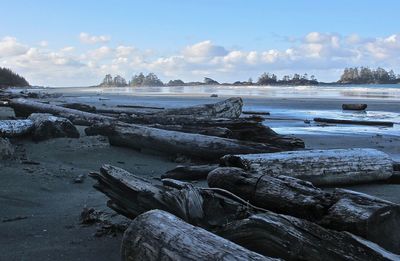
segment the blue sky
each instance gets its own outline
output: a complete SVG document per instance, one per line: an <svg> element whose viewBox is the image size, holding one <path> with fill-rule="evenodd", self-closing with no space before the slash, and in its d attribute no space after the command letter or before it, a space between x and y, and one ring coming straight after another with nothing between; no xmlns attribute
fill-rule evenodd
<svg viewBox="0 0 400 261"><path fill-rule="evenodd" d="M291 1L198 0L118 1L14 1L1 2L0 31L0 66L10 67L25 76L34 84L57 85L79 85L94 84L99 81L104 73L120 74L128 78L134 73L154 71L164 80L179 78L186 80L201 80L203 76L213 77L221 81L245 80L249 77L255 78L265 70L282 75L296 72L314 74L321 80L335 80L345 66L363 65L392 68L400 72L400 20L397 16L400 9L400 1L346 1L342 0L330 1L303 0Z"/></svg>

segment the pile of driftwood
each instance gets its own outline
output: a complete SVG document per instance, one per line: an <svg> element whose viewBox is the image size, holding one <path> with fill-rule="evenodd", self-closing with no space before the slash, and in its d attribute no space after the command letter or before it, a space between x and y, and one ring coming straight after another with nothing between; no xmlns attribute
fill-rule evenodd
<svg viewBox="0 0 400 261"><path fill-rule="evenodd" d="M136 106L130 107L121 107L105 109L98 109L92 106L83 104L66 104L58 105L17 98L8 100L8 106L13 108L17 117L26 117L33 113L47 113L68 119L75 124L89 126L85 131L87 135L101 135L108 136L111 145L130 147L139 150L152 150L168 154L182 154L189 157L210 161L216 161L224 155L239 153L243 154L252 153L275 152L293 150L304 148L304 142L298 138L279 135L270 128L262 124L262 119L258 116L240 118L243 103L241 98L231 98L217 103L174 109L148 108Z"/></svg>
<svg viewBox="0 0 400 261"><path fill-rule="evenodd" d="M270 260L277 257L286 260L399 260L400 240L399 241L400 206L387 201L346 190L336 190L329 194L315 187L311 183L294 178L282 176L275 177L247 172L240 168L223 167L213 170L208 177L209 188L199 188L187 183L170 179L163 179L161 185L155 185L122 169L105 164L98 173L90 173L91 177L97 180L95 187L109 197L108 206L123 215L134 220L124 235L122 246L123 260L177 260L181 259L196 260Z"/></svg>

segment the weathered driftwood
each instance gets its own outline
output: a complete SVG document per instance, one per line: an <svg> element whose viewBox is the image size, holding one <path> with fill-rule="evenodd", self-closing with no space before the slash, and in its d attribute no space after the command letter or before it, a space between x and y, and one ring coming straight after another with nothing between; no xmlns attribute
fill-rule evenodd
<svg viewBox="0 0 400 261"><path fill-rule="evenodd" d="M336 119L324 118L314 118L314 121L317 122L329 123L340 124L347 124L360 125L379 126L384 126L393 127L394 123L393 122L383 121L372 121L352 120Z"/></svg>
<svg viewBox="0 0 400 261"><path fill-rule="evenodd" d="M190 126L184 125L169 125L153 124L151 125L147 125L147 126L160 129L177 131L189 133L194 133L211 136L221 137L228 138L231 136L231 132L228 128L220 127L208 127L189 125Z"/></svg>
<svg viewBox="0 0 400 261"><path fill-rule="evenodd" d="M119 120L130 123L139 124L144 124L166 129L170 126L181 126L180 129L186 132L191 132L197 128L201 130L208 130L211 128L222 128L229 130L229 138L241 140L272 144L285 150L291 150L299 148L304 148L304 142L299 138L280 135L267 126L263 125L261 121L258 117L254 117L234 119L221 119L197 118L185 116L165 115L166 116L152 115L139 115L133 116L127 115L119 116ZM217 134L215 130L212 134Z"/></svg>
<svg viewBox="0 0 400 261"><path fill-rule="evenodd" d="M132 105L116 105L116 107L125 108L132 108L136 109L140 108L145 109L149 109L162 110L166 108L162 107L158 107L150 106Z"/></svg>
<svg viewBox="0 0 400 261"><path fill-rule="evenodd" d="M340 184L355 184L375 181L388 179L393 173L393 163L390 157L386 154L380 151L373 149L334 149L330 150L318 150L300 151L246 155L227 155L221 159L222 163L226 166L240 167L252 171L258 171L264 174L273 175L283 175L290 176L309 181L315 185L328 186Z"/></svg>
<svg viewBox="0 0 400 261"><path fill-rule="evenodd" d="M97 107L86 104L80 103L65 103L67 104L63 104L60 106L67 108L73 109L86 112L96 112L96 108Z"/></svg>
<svg viewBox="0 0 400 261"><path fill-rule="evenodd" d="M285 176L272 177L255 173L248 173L239 168L217 168L209 173L208 180L209 187L215 187L227 190L257 206L279 213L286 214L315 222L325 227L340 231L347 231L370 240L395 253L400 253L400 206L396 204L363 194L345 190L337 189L331 194L315 187L311 183Z"/></svg>
<svg viewBox="0 0 400 261"><path fill-rule="evenodd" d="M113 121L117 119L105 116L73 109L66 108L59 106L50 104L46 104L29 100L23 99L10 99L10 105L14 110L16 116L26 117L33 113L48 113L66 118L73 122L75 124L90 125L94 122L98 122Z"/></svg>
<svg viewBox="0 0 400 261"><path fill-rule="evenodd" d="M366 104L342 104L342 109L345 110L364 110L366 109L368 105Z"/></svg>
<svg viewBox="0 0 400 261"><path fill-rule="evenodd" d="M160 176L162 177L160 178L168 178L180 180L197 180L206 179L209 173L210 172L219 167L218 166L218 165L213 164L215 165L204 165L184 166L180 165L173 169L168 171Z"/></svg>
<svg viewBox="0 0 400 261"><path fill-rule="evenodd" d="M253 115L270 115L270 114L269 112L253 111L242 111L242 114Z"/></svg>
<svg viewBox="0 0 400 261"><path fill-rule="evenodd" d="M40 141L52 138L59 138L63 137L74 138L79 138L80 136L79 132L73 123L66 118L56 117L50 114L42 113L32 113L28 119L33 121L34 125L32 131L32 139L36 141Z"/></svg>
<svg viewBox="0 0 400 261"><path fill-rule="evenodd" d="M243 103L242 99L239 97L233 97L226 100L221 101L216 103L193 106L184 108L180 108L166 109L162 111L156 113L158 116L175 115L194 117L213 118L237 118L241 115L242 111Z"/></svg>
<svg viewBox="0 0 400 261"><path fill-rule="evenodd" d="M189 224L167 212L159 210L153 210L140 215L134 219L124 234L121 249L121 260L127 261L134 260L145 260L149 261L168 260L192 260L194 261L205 260L277 260L278 259L266 257L246 249L227 240L203 229Z"/></svg>
<svg viewBox="0 0 400 261"><path fill-rule="evenodd" d="M346 232L339 232L323 228L314 223L303 220L293 217L268 212L251 216L248 218L231 222L217 231L217 234L246 248L264 255L268 255L272 257L277 257L287 260L330 261L345 260L349 261L382 260L400 260L400 256L387 251L372 242L362 239Z"/></svg>
<svg viewBox="0 0 400 261"><path fill-rule="evenodd" d="M370 249L371 242L362 243L346 232L338 232L326 229L307 221L292 217L276 214L272 212L254 207L236 196L224 190L208 188L197 188L185 183L177 184L173 182L173 186L157 186L124 170L107 165L102 167L100 173L90 173L92 177L98 181L95 188L103 192L111 199L107 204L113 209L129 218L133 218L149 210L158 209L166 211L193 225L202 227L263 255L283 258L287 260L315 260L319 261L347 260L352 261L371 260L397 260L389 257L391 254L382 250ZM384 253L388 258L382 257Z"/></svg>
<svg viewBox="0 0 400 261"><path fill-rule="evenodd" d="M30 120L0 120L0 137L14 137L21 136L29 134L32 131L34 123Z"/></svg>
<svg viewBox="0 0 400 261"><path fill-rule="evenodd" d="M211 160L215 160L224 155L236 152L243 153L256 153L281 151L282 149L273 146L260 143L249 142L223 138L211 136L158 129L139 125L119 123L111 124L95 124L85 130L88 135L103 135L108 137L111 145L129 147L135 149L150 149L170 154L181 154L193 157Z"/></svg>

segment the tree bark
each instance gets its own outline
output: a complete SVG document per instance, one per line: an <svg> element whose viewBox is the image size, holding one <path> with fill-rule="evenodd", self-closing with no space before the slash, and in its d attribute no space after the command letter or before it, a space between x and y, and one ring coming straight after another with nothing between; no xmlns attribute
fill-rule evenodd
<svg viewBox="0 0 400 261"><path fill-rule="evenodd" d="M23 99L11 99L9 105L14 109L16 116L23 117L27 117L33 113L48 113L66 118L73 122L74 124L89 125L89 126L95 122L101 122L116 121L116 119L111 117L96 114L82 111L74 109L65 108L60 106L48 104L41 103L29 100Z"/></svg>
<svg viewBox="0 0 400 261"><path fill-rule="evenodd" d="M159 210L153 210L140 215L134 219L124 234L122 241L121 252L121 260L145 260L149 261L168 260L194 260L192 261L205 260L276 260L278 259L266 257L246 249L214 234L203 229L189 224L169 213Z"/></svg>
<svg viewBox="0 0 400 261"><path fill-rule="evenodd" d="M363 125L378 126L382 126L393 127L394 123L393 122L381 121L371 121L351 120L335 119L323 118L314 118L314 121L317 122L329 123L340 124L346 124Z"/></svg>
<svg viewBox="0 0 400 261"><path fill-rule="evenodd" d="M327 186L347 184L356 184L388 179L393 173L393 163L390 157L386 154L380 151L373 149L335 149L331 150L318 150L272 153L248 155L227 155L221 159L222 163L226 166L240 167L252 171L256 171L273 176L282 175L290 176L309 181L318 186Z"/></svg>
<svg viewBox="0 0 400 261"><path fill-rule="evenodd" d="M34 125L33 121L29 120L1 120L0 123L0 137L10 137L8 138L22 136L29 134L32 130L34 126Z"/></svg>
<svg viewBox="0 0 400 261"><path fill-rule="evenodd" d="M342 109L345 110L365 110L367 108L367 104L342 104Z"/></svg>
<svg viewBox="0 0 400 261"><path fill-rule="evenodd" d="M238 168L218 168L210 173L207 180L210 187L215 187L227 190L257 206L282 214L286 214L315 222L325 227L340 231L347 231L376 243L388 250L400 254L400 206L396 204L363 194L347 190L336 189L333 193L328 193L314 187L311 183L285 176L274 177L252 173L248 173Z"/></svg>
<svg viewBox="0 0 400 261"><path fill-rule="evenodd" d="M282 149L270 145L236 140L204 135L164 130L131 124L115 123L110 124L97 124L93 125L87 129L86 133L90 135L96 134L101 135L108 136L111 145L129 147L135 149L150 149L169 154L181 154L196 158L211 160L216 160L224 155L238 152L243 154L250 153L272 152L281 151Z"/></svg>
<svg viewBox="0 0 400 261"><path fill-rule="evenodd" d="M161 175L161 178L168 178L180 180L198 180L207 179L208 174L212 171L219 167L215 164L213 165L206 165L184 166L177 166L176 168L172 169Z"/></svg>
<svg viewBox="0 0 400 261"><path fill-rule="evenodd" d="M330 230L321 227L316 224L290 216L280 215L270 212L269 213L257 214L245 219L231 222L217 231L217 234L246 248L255 252L273 257L278 257L290 261L306 260L311 261L333 261L342 260L346 261L387 260L400 260L400 256L384 250L374 243L361 239L349 233Z"/></svg>
<svg viewBox="0 0 400 261"><path fill-rule="evenodd" d="M183 182L180 189L164 186L156 186L145 180L116 167L106 165L101 168L100 173L89 174L98 181L95 188L106 194L112 200L107 204L113 209L129 218L133 218L152 209L158 209L166 211L193 225L212 231L249 249L264 255L293 260L326 260L330 261L337 260L365 261L374 260L397 260L394 258L384 258L383 255L399 257L384 250L370 249L371 242L361 243L351 235L344 232L338 232L326 229L308 221L292 217L276 214L269 211L257 208L224 190L208 188L197 188Z"/></svg>

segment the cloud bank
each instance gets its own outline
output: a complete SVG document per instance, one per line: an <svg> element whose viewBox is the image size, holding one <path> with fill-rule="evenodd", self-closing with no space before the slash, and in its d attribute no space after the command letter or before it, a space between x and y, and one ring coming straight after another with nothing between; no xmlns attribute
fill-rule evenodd
<svg viewBox="0 0 400 261"><path fill-rule="evenodd" d="M10 68L25 76L33 84L52 86L79 86L97 84L106 73L119 74L128 78L137 72L155 72L165 81L172 79L180 78L186 81L195 80L202 80L203 76L215 78L220 81L228 81L245 80L249 77L255 78L265 71L281 74L302 73L315 74L319 80L332 81L337 79L344 68L352 66L363 66L391 68L398 71L400 64L400 34L393 34L385 37L365 38L356 34L346 36L332 33L311 32L305 36L289 41L290 48L282 49L270 49L266 46L263 51L255 50L240 50L230 49L207 40L187 46L183 46L180 51L164 56L157 56L157 50L142 50L130 45L113 45L109 36L96 36L85 33L80 33L79 37L81 44L74 46L66 46L60 49L51 49L45 40L33 47L20 42L14 37L7 36L0 39L0 66Z"/></svg>

